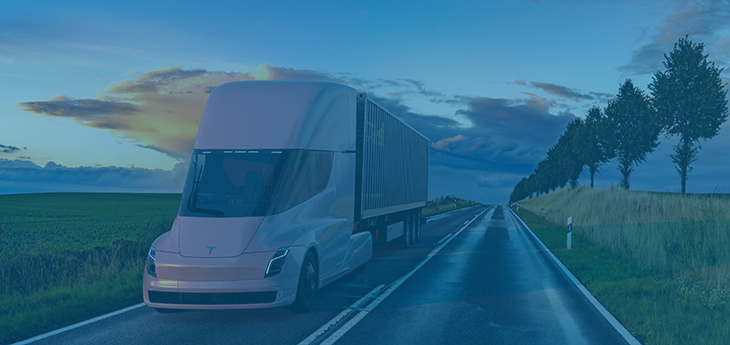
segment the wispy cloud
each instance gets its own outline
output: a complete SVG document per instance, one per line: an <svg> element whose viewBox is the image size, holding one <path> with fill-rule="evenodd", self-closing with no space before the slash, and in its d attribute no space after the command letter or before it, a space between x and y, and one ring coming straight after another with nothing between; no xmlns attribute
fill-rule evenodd
<svg viewBox="0 0 730 345"><path fill-rule="evenodd" d="M590 91L586 92L563 85L553 83L533 81L527 82L521 79L517 79L512 82L504 82L507 84L511 84L529 87L535 89L541 90L547 94L552 96L556 96L560 99L571 102L587 104L604 103L612 98L614 96L607 93ZM573 106L554 100L544 100L552 106L569 109L574 109L574 104ZM523 92L524 94L537 99L538 95L528 92Z"/></svg>
<svg viewBox="0 0 730 345"><path fill-rule="evenodd" d="M709 46L707 51L718 54L710 57L711 60L718 60L719 64L727 66L730 58L730 45L724 46L722 42L730 26L730 1L705 0L686 1L682 0L667 1L666 6L673 12L664 21L663 25L657 29L655 34L650 38L648 42L633 52L630 62L618 68L618 71L626 76L633 75L652 74L662 68L663 54L671 50L675 42L680 38L689 35L691 40L698 42L720 42L717 46Z"/></svg>
<svg viewBox="0 0 730 345"><path fill-rule="evenodd" d="M13 153L21 150L20 149L20 148L14 146L8 145L1 145L0 143L0 152L7 153Z"/></svg>
<svg viewBox="0 0 730 345"><path fill-rule="evenodd" d="M123 130L129 128L127 124L123 120L125 116L141 112L137 105L128 102L112 100L86 99L75 99L65 96L59 96L46 101L22 102L18 104L23 110L49 116L73 118L82 123L94 128Z"/></svg>
<svg viewBox="0 0 730 345"><path fill-rule="evenodd" d="M444 151L450 151L450 144L459 142L464 141L468 139L466 136L459 134L458 135L451 137L442 139L438 141L434 142L431 143L431 147L437 150Z"/></svg>
<svg viewBox="0 0 730 345"><path fill-rule="evenodd" d="M588 94L581 93L574 89L569 88L565 86L550 83L540 82L531 82L530 85L531 86L542 90L549 94L569 99L578 101L587 100L592 100L595 98Z"/></svg>
<svg viewBox="0 0 730 345"><path fill-rule="evenodd" d="M405 82L410 84L415 87L418 95L423 96L432 101L437 102L441 102L445 101L447 97L446 97L444 93L430 89L425 88L425 84L421 81L410 79L403 78L404 79L399 79Z"/></svg>

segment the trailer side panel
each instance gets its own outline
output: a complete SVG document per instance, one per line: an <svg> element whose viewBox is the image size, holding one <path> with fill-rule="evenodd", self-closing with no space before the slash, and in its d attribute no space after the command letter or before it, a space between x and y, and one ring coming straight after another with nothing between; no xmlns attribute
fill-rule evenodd
<svg viewBox="0 0 730 345"><path fill-rule="evenodd" d="M362 131L362 160L360 204L361 218L368 218L408 210L425 206L427 200L429 143L428 139L398 119L379 105L363 95L358 93L358 110L362 110L357 119L363 122L358 124Z"/></svg>

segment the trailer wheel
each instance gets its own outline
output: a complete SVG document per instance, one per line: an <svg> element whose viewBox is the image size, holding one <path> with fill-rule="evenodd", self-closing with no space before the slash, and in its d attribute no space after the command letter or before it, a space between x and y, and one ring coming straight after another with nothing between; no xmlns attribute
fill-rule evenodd
<svg viewBox="0 0 730 345"><path fill-rule="evenodd" d="M313 299L317 286L317 277L318 275L316 262L312 253L308 252L303 263L299 278L297 292L295 301L291 307L294 311L301 312L307 312L311 307Z"/></svg>
<svg viewBox="0 0 730 345"><path fill-rule="evenodd" d="M414 230L415 235L415 239L416 241L420 241L421 237L421 221L420 212L414 215L414 221L415 227L414 225L415 231Z"/></svg>
<svg viewBox="0 0 730 345"><path fill-rule="evenodd" d="M417 232L415 218L415 214L409 216L409 222L411 225L411 238L412 242L410 243L415 244L417 241Z"/></svg>
<svg viewBox="0 0 730 345"><path fill-rule="evenodd" d="M410 216L406 216L404 220L404 228L405 226L403 238L404 247L407 248L413 244L414 242L412 217Z"/></svg>

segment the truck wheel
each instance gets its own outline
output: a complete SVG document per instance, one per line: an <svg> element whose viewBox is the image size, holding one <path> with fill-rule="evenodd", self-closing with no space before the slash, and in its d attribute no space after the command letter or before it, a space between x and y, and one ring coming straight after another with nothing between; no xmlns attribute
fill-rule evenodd
<svg viewBox="0 0 730 345"><path fill-rule="evenodd" d="M404 221L404 228L405 226L403 238L404 247L407 248L413 244L413 231L412 220L411 216L406 216L406 217Z"/></svg>
<svg viewBox="0 0 730 345"><path fill-rule="evenodd" d="M297 292L295 301L291 307L294 311L301 312L305 312L310 309L317 286L317 266L312 253L308 252L303 263L299 278Z"/></svg>
<svg viewBox="0 0 730 345"><path fill-rule="evenodd" d="M411 231L408 231L408 237L411 241L411 245L417 244L416 243L416 227L413 225L417 224L412 220L414 219L413 215L409 215L411 216L408 216L408 229Z"/></svg>

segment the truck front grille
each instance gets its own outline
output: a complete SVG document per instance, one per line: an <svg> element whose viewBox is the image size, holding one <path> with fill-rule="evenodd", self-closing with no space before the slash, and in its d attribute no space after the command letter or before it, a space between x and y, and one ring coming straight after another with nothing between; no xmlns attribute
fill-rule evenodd
<svg viewBox="0 0 730 345"><path fill-rule="evenodd" d="M152 291L148 291L149 298L151 303L175 304L184 305L205 305L248 304L271 303L275 301L277 291L249 292L225 293L197 293Z"/></svg>

